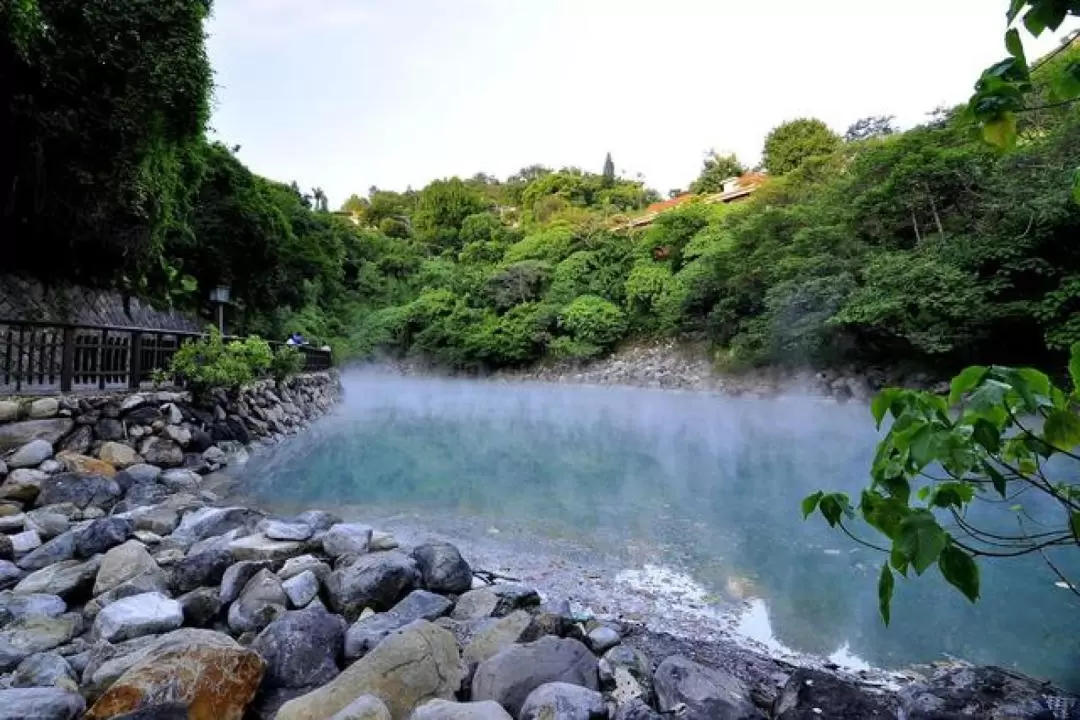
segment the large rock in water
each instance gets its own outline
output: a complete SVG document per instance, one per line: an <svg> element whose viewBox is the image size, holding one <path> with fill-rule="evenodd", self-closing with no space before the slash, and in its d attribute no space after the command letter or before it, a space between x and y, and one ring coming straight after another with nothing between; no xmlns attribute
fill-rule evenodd
<svg viewBox="0 0 1080 720"><path fill-rule="evenodd" d="M964 665L954 665L937 670L928 680L906 686L900 693L901 704L909 720L936 720L940 718L977 718L1019 720L1050 720L1055 717L1047 701L1048 687L1031 678L999 667L979 667Z"/></svg>
<svg viewBox="0 0 1080 720"><path fill-rule="evenodd" d="M773 717L777 720L816 720L820 718L858 718L862 720L891 720L897 717L895 703L890 698L867 689L861 688L834 675L820 671L800 668L792 674L783 688L773 707Z"/></svg>
<svg viewBox="0 0 1080 720"><path fill-rule="evenodd" d="M576 685L564 683L550 683L541 686L529 694L518 717L521 720L608 720L608 710L603 697L599 692Z"/></svg>
<svg viewBox="0 0 1080 720"><path fill-rule="evenodd" d="M415 588L418 576L414 561L402 553L395 551L388 551L358 557L352 562L334 570L327 579L326 586L333 609L350 620L356 619L366 606L381 611L388 610Z"/></svg>
<svg viewBox="0 0 1080 720"><path fill-rule="evenodd" d="M451 699L461 684L464 674L453 635L445 630L425 621L418 622L389 637L370 653L350 666L328 684L319 689L286 703L277 716L277 720L320 720L333 716L362 695L369 694L379 698L389 710L393 720L406 720L414 708L431 699Z"/></svg>
<svg viewBox="0 0 1080 720"><path fill-rule="evenodd" d="M575 684L593 690L599 690L597 660L583 643L570 639L559 639L548 636L534 642L510 647L479 664L472 682L472 700L495 700L517 718L529 693L542 685L555 682Z"/></svg>
<svg viewBox="0 0 1080 720"><path fill-rule="evenodd" d="M152 592L124 598L110 604L101 610L94 623L92 637L114 643L145 635L164 633L180 628L183 623L183 610L180 604L160 593Z"/></svg>
<svg viewBox="0 0 1080 720"><path fill-rule="evenodd" d="M454 545L447 543L428 543L415 548L412 554L421 575L421 586L433 592L459 594L467 592L471 589L473 576L471 568Z"/></svg>
<svg viewBox="0 0 1080 720"><path fill-rule="evenodd" d="M411 716L411 720L514 720L498 703L490 701L459 703L436 699L428 702L418 708Z"/></svg>
<svg viewBox="0 0 1080 720"><path fill-rule="evenodd" d="M682 656L673 656L664 660L657 669L654 679L659 708L662 712L673 713L678 707L683 706L681 717L691 720L748 720L765 717L751 702L748 690L738 679L723 671L697 664Z"/></svg>
<svg viewBox="0 0 1080 720"><path fill-rule="evenodd" d="M168 634L140 652L136 662L111 685L90 709L86 717L92 720L104 720L139 710L149 712L158 709L173 712L178 705L186 709L189 720L240 720L247 705L255 695L263 673L264 665L257 653L244 648L227 636L209 631L187 629Z"/></svg>
<svg viewBox="0 0 1080 720"><path fill-rule="evenodd" d="M0 690L0 720L71 720L81 715L86 705L80 694L57 688L18 688L16 689Z"/></svg>
<svg viewBox="0 0 1080 720"><path fill-rule="evenodd" d="M74 421L68 418L55 418L57 419L33 420L0 425L0 453L5 453L10 450L20 447L35 440L43 440L53 445L70 432L74 426Z"/></svg>
<svg viewBox="0 0 1080 720"><path fill-rule="evenodd" d="M264 689L285 688L308 688L324 685L338 675L339 669L336 660L342 651L346 626L343 619L320 608L289 612L269 624L258 636L250 647L262 657L267 665L262 684Z"/></svg>

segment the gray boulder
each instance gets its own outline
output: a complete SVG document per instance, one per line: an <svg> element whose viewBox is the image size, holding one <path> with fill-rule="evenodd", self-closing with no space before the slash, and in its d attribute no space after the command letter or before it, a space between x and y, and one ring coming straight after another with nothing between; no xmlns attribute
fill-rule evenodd
<svg viewBox="0 0 1080 720"><path fill-rule="evenodd" d="M318 595L320 583L313 571L308 570L283 582L282 586L293 608L304 608L314 600Z"/></svg>
<svg viewBox="0 0 1080 720"><path fill-rule="evenodd" d="M32 655L54 649L70 641L81 629L82 622L78 615L66 614L57 617L33 616L16 621L4 627L0 632L0 672L7 672L13 670L24 660Z"/></svg>
<svg viewBox="0 0 1080 720"><path fill-rule="evenodd" d="M198 493L201 485L201 480L199 475L191 470L183 469L170 469L164 471L159 478L158 481L169 490L173 492L185 492L194 494Z"/></svg>
<svg viewBox="0 0 1080 720"><path fill-rule="evenodd" d="M741 681L726 672L695 663L684 657L675 655L665 659L656 670L654 681L660 712L672 713L682 706L682 716L688 720L748 720L765 717L751 702L749 691Z"/></svg>
<svg viewBox="0 0 1080 720"><path fill-rule="evenodd" d="M488 659L514 644L526 640L533 622L529 613L518 609L506 617L481 621L479 627L469 629L471 636L465 644L463 658L466 663L471 666Z"/></svg>
<svg viewBox="0 0 1080 720"><path fill-rule="evenodd" d="M603 697L599 692L578 685L557 682L543 685L531 692L525 701L518 716L519 720L608 720L608 709Z"/></svg>
<svg viewBox="0 0 1080 720"><path fill-rule="evenodd" d="M15 586L27 574L13 563L7 560L0 560L0 590L5 590Z"/></svg>
<svg viewBox="0 0 1080 720"><path fill-rule="evenodd" d="M94 622L92 633L94 638L112 642L119 642L146 635L158 634L181 628L184 619L182 607L178 602L160 593L152 592L127 597L112 603L101 610Z"/></svg>
<svg viewBox="0 0 1080 720"><path fill-rule="evenodd" d="M257 511L242 507L229 507L223 508L211 507L198 509L188 513L183 516L179 525L173 533L174 538L191 543L211 537L221 535L234 529L245 527L254 527L262 517Z"/></svg>
<svg viewBox="0 0 1080 720"><path fill-rule="evenodd" d="M66 506L50 506L29 511L26 516L25 526L27 530L35 530L44 540L54 538L68 531L71 526L70 515L57 511L56 508Z"/></svg>
<svg viewBox="0 0 1080 720"><path fill-rule="evenodd" d="M272 540L260 532L231 540L227 547L237 560L259 560L275 562L299 555L304 551L305 544L300 542Z"/></svg>
<svg viewBox="0 0 1080 720"><path fill-rule="evenodd" d="M295 522L301 523L311 527L314 533L321 533L329 530L332 526L341 522L341 518L334 514L326 511L316 510L310 510L301 513L294 518Z"/></svg>
<svg viewBox="0 0 1080 720"><path fill-rule="evenodd" d="M148 593L156 593L168 596L169 592L168 581L163 571L158 568L153 569L135 576L121 583L115 587L93 599L84 606L83 616L89 620L93 620L102 609L121 599Z"/></svg>
<svg viewBox="0 0 1080 720"><path fill-rule="evenodd" d="M895 704L890 697L858 686L831 674L815 670L799 668L792 673L774 704L772 716L778 720L816 720L820 718L858 718L862 720L892 720L897 717Z"/></svg>
<svg viewBox="0 0 1080 720"><path fill-rule="evenodd" d="M409 720L513 720L509 714L496 702L490 701L459 703L436 699L428 702L416 709Z"/></svg>
<svg viewBox="0 0 1080 720"><path fill-rule="evenodd" d="M21 447L5 461L9 467L14 469L36 467L53 456L53 444L49 441L38 439L29 442Z"/></svg>
<svg viewBox="0 0 1080 720"><path fill-rule="evenodd" d="M156 506L133 508L122 515L134 521L136 531L147 531L163 537L172 533L176 528L179 522L179 514L174 510L166 507Z"/></svg>
<svg viewBox="0 0 1080 720"><path fill-rule="evenodd" d="M620 643L621 639L620 634L615 629L603 625L599 625L588 633L586 639L587 643L594 652L594 653L601 654Z"/></svg>
<svg viewBox="0 0 1080 720"><path fill-rule="evenodd" d="M11 543L11 551L16 555L30 552L42 546L42 541L40 535L34 530L27 530L27 531L8 536L8 539Z"/></svg>
<svg viewBox="0 0 1080 720"><path fill-rule="evenodd" d="M283 541L302 541L310 539L315 531L308 525L301 523L291 523L275 520L269 520L260 525L260 529L269 539Z"/></svg>
<svg viewBox="0 0 1080 720"><path fill-rule="evenodd" d="M163 471L159 466L143 463L138 463L128 467L117 475L125 474L133 485L152 483L157 482L162 475Z"/></svg>
<svg viewBox="0 0 1080 720"><path fill-rule="evenodd" d="M124 439L125 433L123 423L115 418L102 418L94 425L94 433L101 441L119 441Z"/></svg>
<svg viewBox="0 0 1080 720"><path fill-rule="evenodd" d="M60 562L74 558L76 549L76 538L74 533L70 531L47 542L18 560L17 565L24 570L35 571Z"/></svg>
<svg viewBox="0 0 1080 720"><path fill-rule="evenodd" d="M330 566L312 555L304 555L288 559L277 573L280 579L285 581L306 571L311 570L321 582L325 582L331 571Z"/></svg>
<svg viewBox="0 0 1080 720"><path fill-rule="evenodd" d="M177 467L183 464L184 456L182 448L175 442L167 437L153 436L147 436L139 446L139 454L147 463L164 467Z"/></svg>
<svg viewBox="0 0 1080 720"><path fill-rule="evenodd" d="M262 657L267 666L262 681L262 689L281 688L307 688L325 685L340 673L336 659L341 655L346 627L343 619L320 608L288 612L273 621L262 630L250 647Z"/></svg>
<svg viewBox="0 0 1080 720"><path fill-rule="evenodd" d="M28 657L20 663L15 672L12 681L12 687L20 688L33 687L57 687L74 692L78 692L78 683L74 672L66 659L54 652L37 653Z"/></svg>
<svg viewBox="0 0 1080 720"><path fill-rule="evenodd" d="M14 593L18 595L41 594L56 595L66 599L72 596L82 595L91 589L100 565L100 558L92 558L84 562L71 560L58 563L34 572L22 579L14 588Z"/></svg>
<svg viewBox="0 0 1080 720"><path fill-rule="evenodd" d="M150 572L159 571L158 566L142 544L134 540L130 540L108 550L102 558L93 589L93 594L97 596L107 592L125 582L137 576Z"/></svg>
<svg viewBox="0 0 1080 720"><path fill-rule="evenodd" d="M187 556L171 567L170 585L176 593L182 594L204 586L215 586L220 583L225 572L233 563L233 556L226 550L218 549Z"/></svg>
<svg viewBox="0 0 1080 720"><path fill-rule="evenodd" d="M599 661L599 675L602 689L611 693L616 702L623 704L628 703L635 698L642 698L647 702L651 700L653 695L653 685L651 664L648 657L642 651L623 645L618 645L608 650Z"/></svg>
<svg viewBox="0 0 1080 720"><path fill-rule="evenodd" d="M391 715L383 702L371 695L363 695L355 700L343 709L331 716L328 720L392 720Z"/></svg>
<svg viewBox="0 0 1080 720"><path fill-rule="evenodd" d="M40 493L42 485L49 475L38 470L30 469L17 469L10 472L0 487L0 500L13 501L28 504L33 504Z"/></svg>
<svg viewBox="0 0 1080 720"><path fill-rule="evenodd" d="M617 705L612 720L665 720L671 716L666 715L662 715L658 713L642 699L637 698L624 704Z"/></svg>
<svg viewBox="0 0 1080 720"><path fill-rule="evenodd" d="M333 610L354 621L367 606L377 610L388 610L416 587L418 575L414 562L411 558L397 551L389 551L368 555L359 556L353 561L334 570L327 579L326 584L329 597Z"/></svg>
<svg viewBox="0 0 1080 720"><path fill-rule="evenodd" d="M205 587L196 589L177 598L182 608L185 625L201 628L211 626L221 614L223 606L216 588Z"/></svg>
<svg viewBox="0 0 1080 720"><path fill-rule="evenodd" d="M72 720L82 715L85 709L85 702L79 694L58 688L15 688L17 689L0 690L0 720Z"/></svg>
<svg viewBox="0 0 1080 720"><path fill-rule="evenodd" d="M244 561L232 565L227 569L222 577L219 592L219 599L226 604L231 603L237 599L249 581L262 570L270 568L270 563L263 561Z"/></svg>
<svg viewBox="0 0 1080 720"><path fill-rule="evenodd" d="M0 626L7 625L11 622L37 616L44 617L58 617L67 612L67 605L62 598L54 595L40 594L16 595L10 591L2 591L0 595Z"/></svg>
<svg viewBox="0 0 1080 720"><path fill-rule="evenodd" d="M575 640L545 637L532 643L511 646L479 664L472 680L472 700L495 700L516 717L531 692L543 684L558 682L574 684L593 690L599 690L597 661L585 645Z"/></svg>
<svg viewBox="0 0 1080 720"><path fill-rule="evenodd" d="M48 442L51 446L58 442L71 431L74 426L74 421L68 418L58 418L54 419L38 420L0 424L0 454L21 447L35 440L42 440Z"/></svg>
<svg viewBox="0 0 1080 720"><path fill-rule="evenodd" d="M263 569L249 580L234 603L230 607L228 613L228 623L230 630L238 635L247 632L259 632L273 621L287 612L288 599L283 590L279 579L267 569Z"/></svg>
<svg viewBox="0 0 1080 720"><path fill-rule="evenodd" d="M333 559L347 555L359 555L367 552L373 531L370 526L357 523L339 523L328 529L322 539L323 548L325 553Z"/></svg>
<svg viewBox="0 0 1080 720"><path fill-rule="evenodd" d="M125 492L124 499L116 507L117 512L129 512L135 509L148 506L155 506L169 498L170 494L168 489L158 483L154 482L134 485Z"/></svg>
<svg viewBox="0 0 1080 720"><path fill-rule="evenodd" d="M999 667L978 667L966 665L953 665L936 670L929 679L906 686L900 693L901 708L909 720L935 720L939 718L1007 718L1011 720L1041 720L1055 717L1047 701L1047 686L1031 678Z"/></svg>
<svg viewBox="0 0 1080 720"><path fill-rule="evenodd" d="M80 508L92 506L108 510L119 500L122 494L119 486L116 481L99 475L76 473L62 473L46 478L42 483L36 502L39 507L59 503L71 503Z"/></svg>
<svg viewBox="0 0 1080 720"><path fill-rule="evenodd" d="M135 529L134 524L130 519L118 517L106 517L94 521L86 528L78 532L76 536L76 557L84 558L105 553L114 547L126 542L132 535Z"/></svg>
<svg viewBox="0 0 1080 720"><path fill-rule="evenodd" d="M418 620L433 621L449 612L453 603L447 598L422 590L415 590L398 603L388 612L375 614L359 620L350 627L345 637L345 656L349 659L354 659L362 656L374 648L389 634Z"/></svg>
<svg viewBox="0 0 1080 720"><path fill-rule="evenodd" d="M541 599L536 589L514 583L493 585L469 591L459 597L451 617L456 620L473 620L488 617L499 617L504 616L516 610L540 605Z"/></svg>
<svg viewBox="0 0 1080 720"><path fill-rule="evenodd" d="M417 547L412 551L412 556L416 563L421 576L421 584L425 589L435 592L457 594L468 592L472 585L472 570L454 545L447 543L428 543Z"/></svg>
<svg viewBox="0 0 1080 720"><path fill-rule="evenodd" d="M91 448L93 441L93 432L89 426L80 425L71 433L61 441L57 447L62 451L72 452L80 454L86 454Z"/></svg>

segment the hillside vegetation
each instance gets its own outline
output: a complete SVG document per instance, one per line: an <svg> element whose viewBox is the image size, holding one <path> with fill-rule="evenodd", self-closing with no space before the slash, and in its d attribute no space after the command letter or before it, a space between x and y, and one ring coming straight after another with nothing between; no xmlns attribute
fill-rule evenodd
<svg viewBox="0 0 1080 720"><path fill-rule="evenodd" d="M1038 67L1029 104L1047 107L1020 115L1018 147L1003 155L981 140L972 121L956 109L937 110L921 126L899 133L886 118L865 118L840 136L815 119L797 119L770 132L762 153L769 180L750 200L733 205L681 204L641 231L620 231L624 220L661 198L638 181L618 177L609 156L599 172L532 166L504 180L483 174L438 180L417 191L396 192L374 188L331 213L324 193L259 177L244 166L233 149L205 139L212 79L201 31L210 0L124 1L86 8L75 0L16 0L0 9L6 32L0 53L13 90L5 95L6 137L26 138L0 173L4 267L43 279L106 286L203 313L208 290L229 283L237 305L229 312L236 330L280 338L294 330L333 346L341 358L412 354L451 367L478 370L602 354L629 337L672 336L708 341L728 366L870 364L931 367L943 372L973 361L1057 365L1064 349L1080 338L1080 209L1070 195L1071 173L1080 154L1080 109L1050 102L1050 84L1080 58L1076 46ZM690 189L714 193L726 176L744 169L735 158L711 155Z"/></svg>

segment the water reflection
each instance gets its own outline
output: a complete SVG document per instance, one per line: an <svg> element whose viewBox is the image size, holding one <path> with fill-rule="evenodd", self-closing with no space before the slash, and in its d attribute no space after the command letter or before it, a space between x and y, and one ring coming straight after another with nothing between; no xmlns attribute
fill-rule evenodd
<svg viewBox="0 0 1080 720"><path fill-rule="evenodd" d="M876 437L865 408L812 398L738 399L694 394L607 388L505 385L356 375L346 379L347 402L301 441L290 442L248 468L250 491L270 504L361 504L387 512L399 509L437 517L453 514L480 528L513 526L526 535L571 538L633 570L650 563L688 573L713 600L752 601L743 631L791 649L892 668L952 655L1015 667L1080 689L1080 638L1071 627L1077 604L1037 560L1028 558L983 566L983 601L974 607L935 576L898 584L891 628L882 627L877 611L876 576L881 560L874 552L853 546L818 522L802 523L797 504L804 494L818 488L854 489L862 486Z"/></svg>

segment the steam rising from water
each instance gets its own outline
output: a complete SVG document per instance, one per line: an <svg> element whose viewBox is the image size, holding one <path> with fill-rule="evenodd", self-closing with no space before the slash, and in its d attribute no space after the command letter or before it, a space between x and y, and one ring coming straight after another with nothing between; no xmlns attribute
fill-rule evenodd
<svg viewBox="0 0 1080 720"><path fill-rule="evenodd" d="M856 490L864 486L876 436L866 407L807 396L752 399L667 391L406 378L354 371L345 375L346 398L340 408L305 435L253 460L245 472L244 490L259 503L280 511L322 506L390 528L400 535L437 533L454 538L469 553L535 574L570 595L581 591L580 574L591 575L611 612L650 618L669 615L754 635L760 641L857 664L896 667L950 655L1011 666L1079 688L1080 635L1074 631L1075 604L1036 559L983 565L983 602L973 607L935 575L897 585L892 628L883 628L877 615L876 578L882 557L847 541L818 521L802 522L798 500L818 488ZM699 589L687 595L676 587L684 580Z"/></svg>

